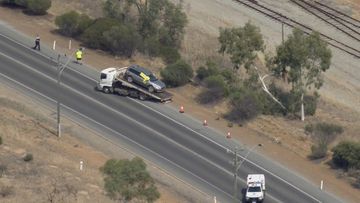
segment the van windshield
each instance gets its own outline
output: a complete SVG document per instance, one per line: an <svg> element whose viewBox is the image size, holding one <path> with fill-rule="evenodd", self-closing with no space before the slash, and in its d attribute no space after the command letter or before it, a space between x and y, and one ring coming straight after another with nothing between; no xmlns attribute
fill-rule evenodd
<svg viewBox="0 0 360 203"><path fill-rule="evenodd" d="M100 79L106 79L106 75L107 76L105 73L101 73Z"/></svg>
<svg viewBox="0 0 360 203"><path fill-rule="evenodd" d="M248 190L248 192L261 192L261 188L259 187L249 187Z"/></svg>

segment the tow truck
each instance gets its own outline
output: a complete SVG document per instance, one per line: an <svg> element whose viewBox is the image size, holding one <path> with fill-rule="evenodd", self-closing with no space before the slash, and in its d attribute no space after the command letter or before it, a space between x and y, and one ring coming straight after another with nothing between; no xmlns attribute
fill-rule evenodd
<svg viewBox="0 0 360 203"><path fill-rule="evenodd" d="M97 86L98 90L108 94L116 94L138 98L141 100L148 100L153 99L164 103L167 102L171 102L172 98L172 95L166 91L160 92L151 92L146 88L140 86L134 83L128 82L125 78L125 74L128 67L124 67L120 68L116 67L111 67L105 69L101 71L99 83L98 81Z"/></svg>

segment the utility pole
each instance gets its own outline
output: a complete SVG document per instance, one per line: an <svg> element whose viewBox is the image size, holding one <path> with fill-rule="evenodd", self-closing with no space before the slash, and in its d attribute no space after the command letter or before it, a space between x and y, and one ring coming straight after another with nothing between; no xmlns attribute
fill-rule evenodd
<svg viewBox="0 0 360 203"><path fill-rule="evenodd" d="M233 197L234 203L237 203L237 189L238 191L237 184L237 175L238 171L242 165L247 159L247 158L256 147L261 147L264 145L260 144L257 144L250 148L246 154L239 163L238 150L239 150L237 146L235 146L234 155L234 176Z"/></svg>
<svg viewBox="0 0 360 203"><path fill-rule="evenodd" d="M61 137L61 131L60 114L60 79L61 69L60 58L60 54L58 55L57 68L57 74L58 72L57 79L57 85L58 89L57 100L57 136L60 137Z"/></svg>
<svg viewBox="0 0 360 203"><path fill-rule="evenodd" d="M282 45L284 42L284 23L282 21Z"/></svg>
<svg viewBox="0 0 360 203"><path fill-rule="evenodd" d="M233 193L234 192L233 196L234 202L235 203L237 202L237 180L238 164L238 149L236 145L234 153L235 158L234 156L234 184L233 188L234 186L233 191L234 189Z"/></svg>

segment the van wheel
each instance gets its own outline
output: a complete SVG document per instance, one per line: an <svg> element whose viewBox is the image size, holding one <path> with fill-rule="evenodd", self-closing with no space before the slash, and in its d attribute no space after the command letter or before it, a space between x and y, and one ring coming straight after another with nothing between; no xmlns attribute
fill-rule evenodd
<svg viewBox="0 0 360 203"><path fill-rule="evenodd" d="M107 94L111 93L111 91L109 87L103 87L103 92Z"/></svg>
<svg viewBox="0 0 360 203"><path fill-rule="evenodd" d="M133 82L133 78L131 76L127 76L127 80L130 84L131 83Z"/></svg>
<svg viewBox="0 0 360 203"><path fill-rule="evenodd" d="M139 93L139 98L142 102L143 101L147 99L147 96L143 93Z"/></svg>
<svg viewBox="0 0 360 203"><path fill-rule="evenodd" d="M152 93L155 91L154 87L152 86L148 86L148 91Z"/></svg>

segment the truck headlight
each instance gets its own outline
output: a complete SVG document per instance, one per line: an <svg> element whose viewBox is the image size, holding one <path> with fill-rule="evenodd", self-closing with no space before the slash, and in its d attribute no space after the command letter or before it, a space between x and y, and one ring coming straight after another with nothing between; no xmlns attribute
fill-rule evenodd
<svg viewBox="0 0 360 203"><path fill-rule="evenodd" d="M260 195L259 200L262 200L263 198L263 196L261 196Z"/></svg>

